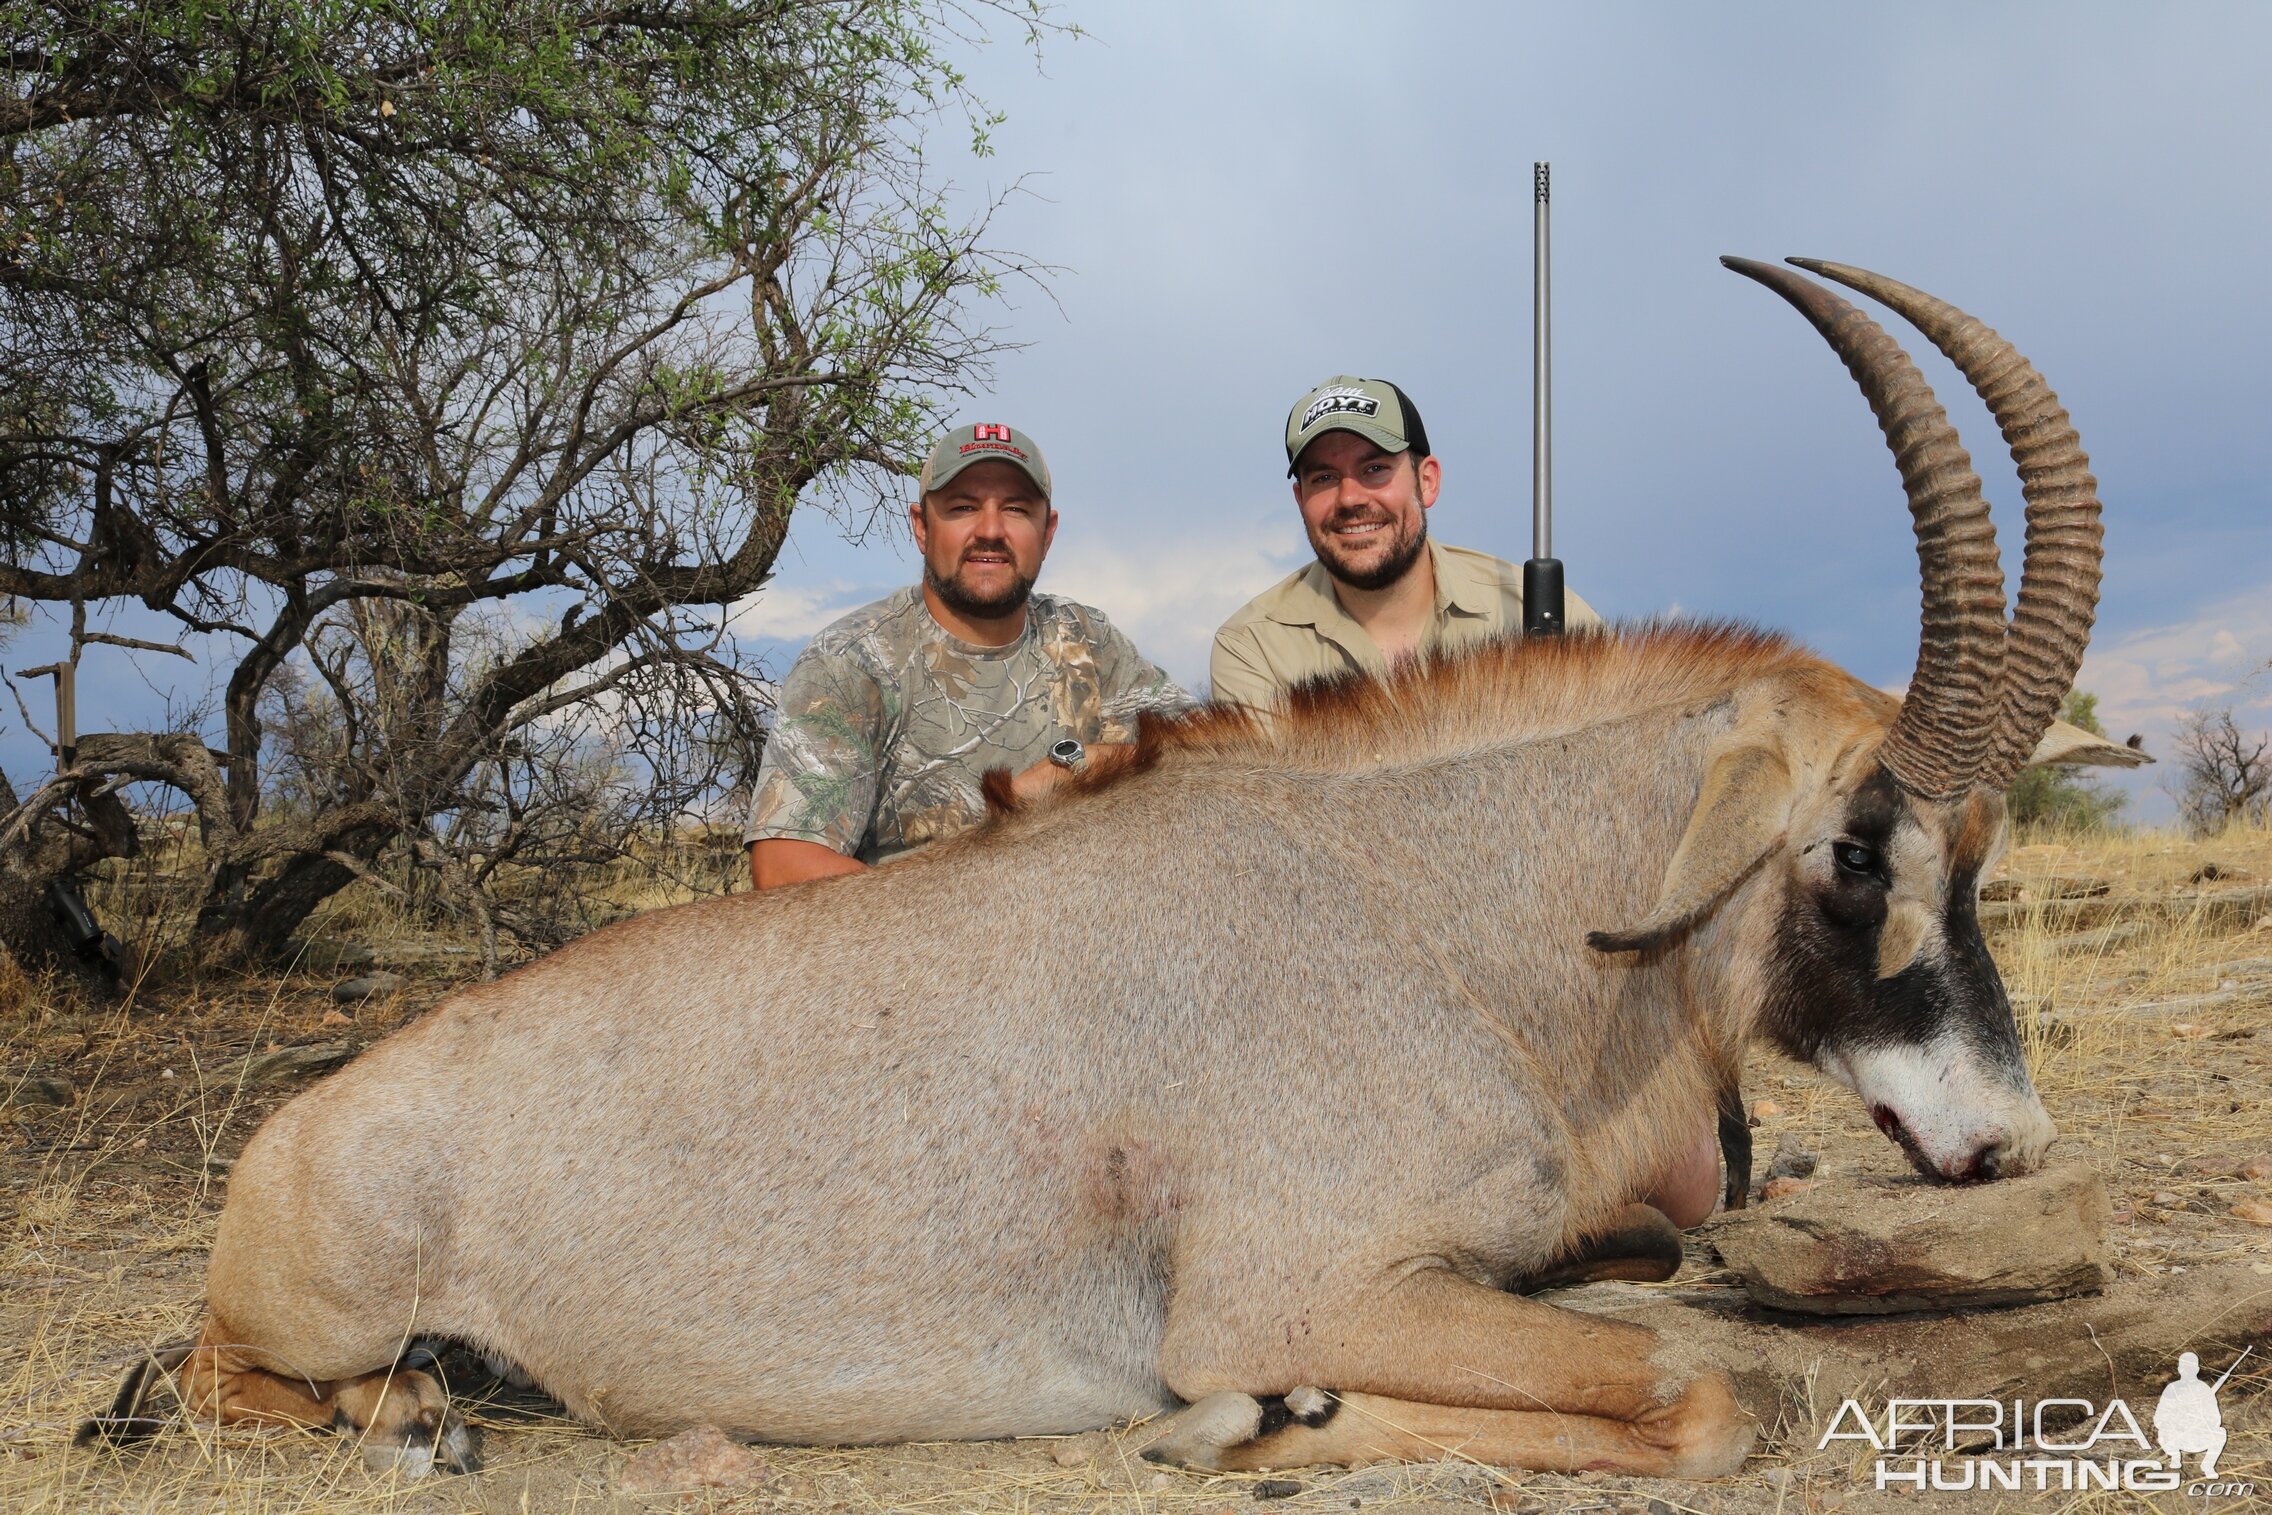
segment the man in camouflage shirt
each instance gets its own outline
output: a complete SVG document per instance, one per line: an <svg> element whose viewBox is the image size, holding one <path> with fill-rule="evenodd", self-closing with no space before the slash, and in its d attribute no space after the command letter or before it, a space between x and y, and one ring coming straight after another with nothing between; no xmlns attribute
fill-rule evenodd
<svg viewBox="0 0 2272 1515"><path fill-rule="evenodd" d="M746 838L758 888L860 869L959 832L984 816L979 780L990 769L1008 769L1020 794L1034 794L1098 750L1133 741L1139 714L1185 708L1190 698L1095 609L1031 589L1057 525L1047 465L1030 437L1006 425L974 425L948 433L927 460L909 520L924 561L923 582L848 614L819 633L790 670L758 774Z"/></svg>

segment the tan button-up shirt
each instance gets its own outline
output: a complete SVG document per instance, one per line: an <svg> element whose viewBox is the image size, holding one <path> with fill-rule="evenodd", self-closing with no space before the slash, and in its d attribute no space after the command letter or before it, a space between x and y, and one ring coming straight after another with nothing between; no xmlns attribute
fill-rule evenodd
<svg viewBox="0 0 2272 1515"><path fill-rule="evenodd" d="M1380 678L1388 671L1387 660L1366 630L1342 608L1325 568L1314 560L1241 608L1217 631L1211 658L1212 697L1268 711L1295 685L1359 670ZM1422 657L1472 646L1506 632L1520 632L1524 620L1520 566L1477 552L1429 541L1435 581L1435 606L1419 648ZM1573 592L1566 592L1566 625L1601 625L1601 618Z"/></svg>

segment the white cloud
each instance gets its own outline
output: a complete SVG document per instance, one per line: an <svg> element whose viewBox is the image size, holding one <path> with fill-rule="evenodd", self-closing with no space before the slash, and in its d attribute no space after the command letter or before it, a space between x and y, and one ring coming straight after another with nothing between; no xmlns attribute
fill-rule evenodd
<svg viewBox="0 0 2272 1515"><path fill-rule="evenodd" d="M2172 813L2168 792L2172 735L2182 717L2200 708L2230 705L2245 725L2261 726L2272 721L2272 582L2212 602L2179 623L2140 629L2100 640L2085 658L2076 685L2098 696L2100 721L2117 741L2137 732L2159 763L2116 780L2131 792L2139 819L2164 820Z"/></svg>
<svg viewBox="0 0 2272 1515"><path fill-rule="evenodd" d="M888 593L888 588L853 584L840 579L821 584L790 585L777 582L733 604L727 627L735 637L803 642L850 610Z"/></svg>
<svg viewBox="0 0 2272 1515"><path fill-rule="evenodd" d="M2085 658L2077 684L2097 695L2102 718L2110 730L2164 731L2201 702L2229 700L2238 710L2272 710L2272 680L2257 678L2272 658L2272 583L2209 603L2178 624L2144 628L2100 641Z"/></svg>
<svg viewBox="0 0 2272 1515"><path fill-rule="evenodd" d="M1205 683L1214 632L1232 612L1309 558L1310 550L1290 512L1286 520L1269 525L1218 526L1203 535L1178 530L1134 546L1101 542L1062 543L1050 556L1039 587L1096 607L1131 638L1142 652L1196 694Z"/></svg>

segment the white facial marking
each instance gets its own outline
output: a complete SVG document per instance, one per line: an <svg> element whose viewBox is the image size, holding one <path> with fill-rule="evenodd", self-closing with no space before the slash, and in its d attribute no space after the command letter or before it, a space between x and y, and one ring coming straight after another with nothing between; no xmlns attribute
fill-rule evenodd
<svg viewBox="0 0 2272 1515"><path fill-rule="evenodd" d="M2022 1072L2014 1079L1957 1037L1942 1037L1932 1043L1854 1048L1825 1047L1819 1059L1823 1069L1855 1091L1882 1130L1904 1148L1920 1167L1946 1180L2011 1175L2034 1169L2058 1131Z"/></svg>

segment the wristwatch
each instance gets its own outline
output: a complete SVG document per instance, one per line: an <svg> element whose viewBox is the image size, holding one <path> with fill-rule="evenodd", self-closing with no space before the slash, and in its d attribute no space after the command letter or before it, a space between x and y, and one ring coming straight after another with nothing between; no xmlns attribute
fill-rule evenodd
<svg viewBox="0 0 2272 1515"><path fill-rule="evenodd" d="M1048 750L1048 760L1055 765L1071 772L1078 773L1086 766L1088 759L1087 750L1083 742L1075 738L1065 738L1054 743Z"/></svg>

